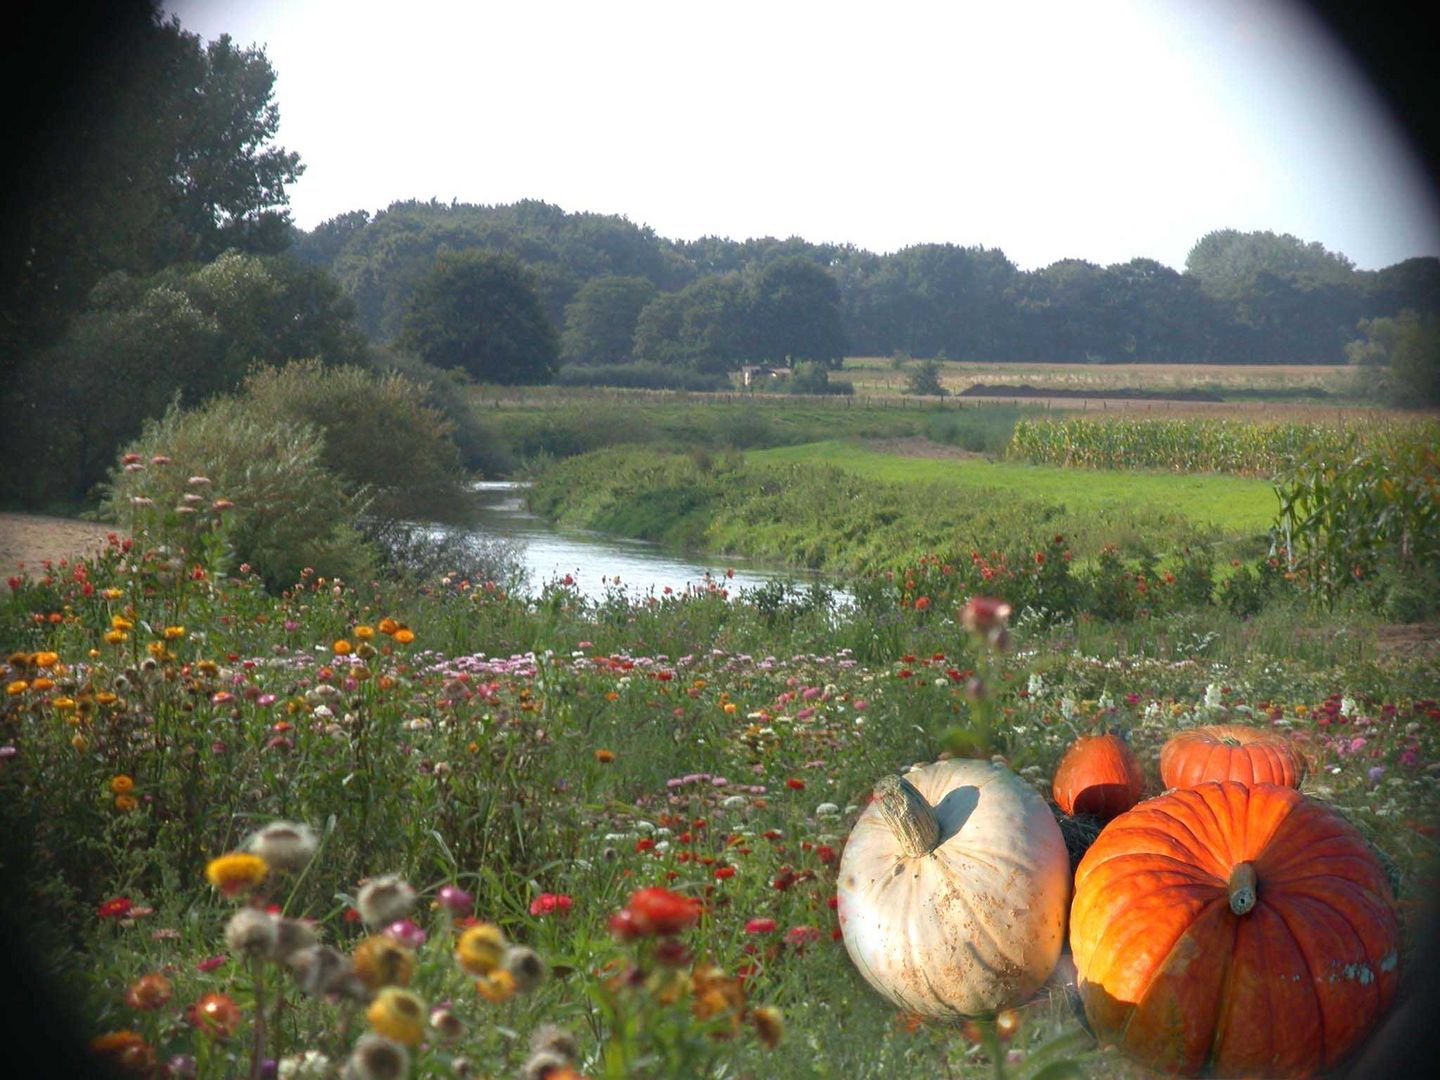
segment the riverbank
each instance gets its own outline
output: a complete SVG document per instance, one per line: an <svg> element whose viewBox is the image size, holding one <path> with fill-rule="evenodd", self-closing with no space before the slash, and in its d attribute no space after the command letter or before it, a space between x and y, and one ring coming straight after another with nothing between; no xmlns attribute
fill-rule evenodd
<svg viewBox="0 0 1440 1080"><path fill-rule="evenodd" d="M54 562L93 554L106 544L108 535L115 532L115 526L66 518L26 513L4 512L0 514L0 569L5 579L27 571L33 576L46 560Z"/></svg>

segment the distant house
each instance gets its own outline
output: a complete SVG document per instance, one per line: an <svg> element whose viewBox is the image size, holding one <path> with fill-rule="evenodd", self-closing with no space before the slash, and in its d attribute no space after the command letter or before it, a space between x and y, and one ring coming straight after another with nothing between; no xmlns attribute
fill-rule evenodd
<svg viewBox="0 0 1440 1080"><path fill-rule="evenodd" d="M745 365L741 367L742 385L748 387L752 386L753 381L772 379L788 378L792 373L790 369L785 367L773 367L765 365Z"/></svg>

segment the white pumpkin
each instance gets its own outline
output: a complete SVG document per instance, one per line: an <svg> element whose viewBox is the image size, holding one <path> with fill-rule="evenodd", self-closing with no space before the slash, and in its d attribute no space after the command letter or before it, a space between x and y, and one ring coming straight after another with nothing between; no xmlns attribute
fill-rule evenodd
<svg viewBox="0 0 1440 1080"><path fill-rule="evenodd" d="M904 1010L935 1017L986 1015L1025 1000L1051 975L1060 954L1070 891L1069 859L1062 835L1045 800L1006 767L986 761L954 759L881 780L846 843L838 875L838 912L845 945L855 965L874 988Z"/></svg>

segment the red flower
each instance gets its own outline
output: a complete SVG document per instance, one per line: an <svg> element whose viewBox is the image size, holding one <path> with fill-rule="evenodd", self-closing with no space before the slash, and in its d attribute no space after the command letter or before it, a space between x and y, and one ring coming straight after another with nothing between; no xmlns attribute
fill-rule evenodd
<svg viewBox="0 0 1440 1080"><path fill-rule="evenodd" d="M794 790L803 790L806 786L804 781L802 779L791 777L786 780L786 786Z"/></svg>
<svg viewBox="0 0 1440 1080"><path fill-rule="evenodd" d="M833 863L836 858L836 853L833 847L828 844L820 844L816 849L816 853L822 863L829 864Z"/></svg>
<svg viewBox="0 0 1440 1080"><path fill-rule="evenodd" d="M917 611L924 611L930 606L931 602L930 597L922 595L915 600L914 606Z"/></svg>
<svg viewBox="0 0 1440 1080"><path fill-rule="evenodd" d="M756 934L773 932L777 928L777 924L775 919L767 917L758 917L748 921L745 926L745 932L751 934Z"/></svg>
<svg viewBox="0 0 1440 1080"><path fill-rule="evenodd" d="M541 893L533 902L529 909L531 914L537 916L545 916L553 914L565 915L570 911L573 905L573 900L569 895L549 893Z"/></svg>
<svg viewBox="0 0 1440 1080"><path fill-rule="evenodd" d="M734 866L720 866L714 872L714 877L718 879L727 879L734 876L736 872Z"/></svg>
<svg viewBox="0 0 1440 1080"><path fill-rule="evenodd" d="M804 925L793 927L785 933L785 942L801 950L806 944L816 942L821 939L821 933L816 927Z"/></svg>
<svg viewBox="0 0 1440 1080"><path fill-rule="evenodd" d="M676 934L698 922L701 908L698 901L662 887L646 887L633 893L626 907L620 914L628 912L629 920L639 934L666 936ZM616 930L616 919L611 920L612 931Z"/></svg>
<svg viewBox="0 0 1440 1080"><path fill-rule="evenodd" d="M130 913L134 903L128 897L120 896L103 902L96 908L100 918L122 918Z"/></svg>

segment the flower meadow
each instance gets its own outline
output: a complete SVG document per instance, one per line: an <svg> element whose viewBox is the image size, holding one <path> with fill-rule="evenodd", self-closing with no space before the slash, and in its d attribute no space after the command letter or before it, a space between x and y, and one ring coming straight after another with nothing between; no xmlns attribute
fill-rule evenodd
<svg viewBox="0 0 1440 1080"><path fill-rule="evenodd" d="M730 597L720 582L685 593L588 601L560 580L532 599L451 574L422 585L331 579L310 571L276 594L246 565L226 569L221 554L227 500L207 489L181 539L140 530L89 560L24 568L0 610L7 651L0 715L0 797L9 917L34 946L33 962L73 1018L74 1049L122 1074L157 1077L875 1077L918 1066L937 1075L1146 1075L1086 1032L1065 963L1031 1002L953 1027L899 1014L863 984L838 939L835 874L848 833L879 777L954 754L1000 758L1048 797L1055 763L1077 733L1125 731L1158 794L1158 747L1177 730L1202 723L1242 722L1284 731L1306 758L1305 790L1344 812L1375 844L1397 889L1412 949L1425 929L1433 881L1440 758L1440 673L1433 658L1266 653L1224 659L1159 632L1087 649L1066 623L974 618L976 595L933 566L857 584L851 608L778 587ZM1022 579L977 555L974 569L995 592ZM1059 547L1026 571L1032 589L1064 564ZM1085 823L1061 822L1077 859ZM1214 635L1243 625L1214 613Z"/></svg>

